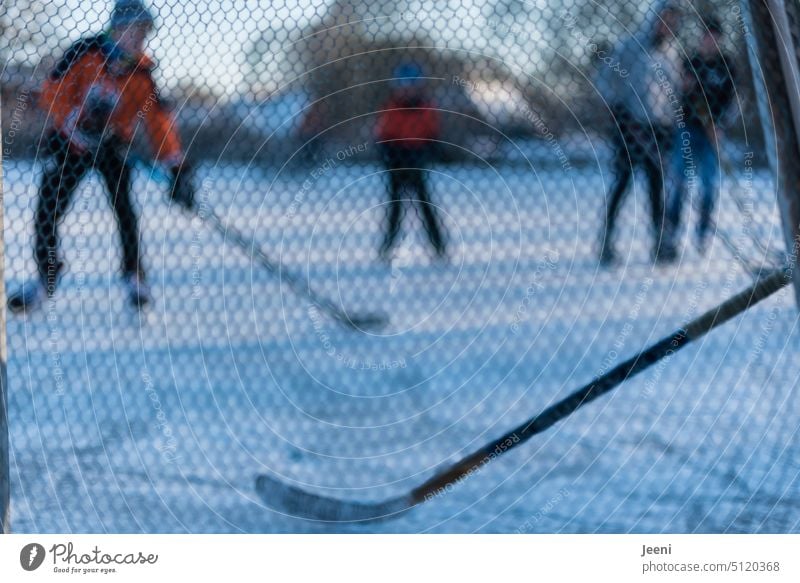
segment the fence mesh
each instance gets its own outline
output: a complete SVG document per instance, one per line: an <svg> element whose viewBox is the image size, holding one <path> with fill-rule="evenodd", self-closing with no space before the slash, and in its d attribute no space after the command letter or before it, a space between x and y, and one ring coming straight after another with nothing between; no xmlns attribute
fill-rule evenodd
<svg viewBox="0 0 800 583"><path fill-rule="evenodd" d="M244 2L236 0L122 2L22 0L4 4L0 18L6 285L10 300L8 368L13 530L124 532L330 531L523 532L797 532L800 527L796 312L787 289L643 374L435 499L395 520L368 525L319 523L268 510L254 490L255 477L266 470L293 484L343 499L376 500L403 492L749 284L754 274L785 261L775 181L767 161L753 81L761 69L748 61L744 7L728 0L663 4L628 0L538 2L453 0ZM347 326L329 313L334 309L353 319L364 313L388 315L385 327Z"/></svg>

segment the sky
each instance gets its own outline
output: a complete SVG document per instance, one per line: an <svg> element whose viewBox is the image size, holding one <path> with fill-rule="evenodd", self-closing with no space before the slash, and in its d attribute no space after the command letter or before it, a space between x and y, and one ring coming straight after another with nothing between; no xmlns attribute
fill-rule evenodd
<svg viewBox="0 0 800 583"><path fill-rule="evenodd" d="M265 33L269 40L266 58L274 59L263 66L270 77L264 81L270 90L278 90L286 80L287 67L280 66L298 35L329 12L334 0L295 0L262 2L237 0L152 0L147 4L156 15L158 26L147 47L159 64L157 78L166 89L180 82L204 85L220 96L231 96L240 93L249 68L246 55L257 39ZM533 65L532 56L547 44L550 25L539 10L548 4L543 0L525 3L528 12L504 9L505 18L497 19L495 4L512 5L516 2L479 2L475 0L376 0L355 5L355 12L348 19L361 21L360 29L369 38L390 37L401 38L417 31L437 44L499 57L521 70ZM18 27L23 23L32 42L17 46L12 58L26 61L39 60L48 54L59 53L80 37L103 29L109 18L113 3L103 0L22 0L7 8L6 16Z"/></svg>

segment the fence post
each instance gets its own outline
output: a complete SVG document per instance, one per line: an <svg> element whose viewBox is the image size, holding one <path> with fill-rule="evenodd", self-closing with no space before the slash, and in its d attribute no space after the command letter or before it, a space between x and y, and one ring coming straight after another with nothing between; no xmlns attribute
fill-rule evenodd
<svg viewBox="0 0 800 583"><path fill-rule="evenodd" d="M800 270L796 269L800 242L800 117L800 78L798 61L800 44L800 6L796 2L779 0L743 0L742 4L746 27L747 44L750 55L750 62L768 158L774 175L783 231L792 272L796 302L800 308Z"/></svg>

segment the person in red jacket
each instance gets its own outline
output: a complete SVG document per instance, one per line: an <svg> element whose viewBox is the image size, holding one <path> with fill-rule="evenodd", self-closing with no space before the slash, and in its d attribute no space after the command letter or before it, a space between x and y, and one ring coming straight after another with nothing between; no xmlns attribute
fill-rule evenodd
<svg viewBox="0 0 800 583"><path fill-rule="evenodd" d="M425 96L421 67L413 63L403 63L395 70L392 94L378 116L375 134L382 158L388 172L389 184L389 202L384 240L380 249L381 258L388 259L400 231L405 200L415 203L421 213L430 242L439 258L447 255L442 226L435 206L430 200L424 167L430 158L440 131L439 113L434 103ZM402 191L407 187L410 191L410 198L404 200Z"/></svg>
<svg viewBox="0 0 800 583"><path fill-rule="evenodd" d="M9 298L9 307L14 313L34 309L54 294L63 265L59 252L58 226L65 216L74 193L83 178L94 168L104 179L119 230L122 249L122 275L132 304L140 308L151 300L140 255L138 218L131 199L131 165L123 153L141 127L147 135L156 160L167 167L172 177L172 200L190 210L194 204L194 192L173 118L160 99L151 74L154 64L143 52L144 42L154 23L153 16L139 0L119 0L114 7L108 32L79 40L59 60L40 89L39 105L48 119L43 147L53 160L43 174L35 216L35 236L34 251L39 278L25 285Z"/></svg>

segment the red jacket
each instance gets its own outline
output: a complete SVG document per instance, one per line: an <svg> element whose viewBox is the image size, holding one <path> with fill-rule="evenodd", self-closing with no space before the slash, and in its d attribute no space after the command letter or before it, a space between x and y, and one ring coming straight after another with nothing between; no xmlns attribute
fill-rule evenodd
<svg viewBox="0 0 800 583"><path fill-rule="evenodd" d="M44 82L38 104L45 112L54 129L69 139L74 147L80 150L86 146L86 126L98 125L98 120L86 119L92 116L90 110L99 102L104 104L105 117L99 121L98 132L110 133L127 143L131 141L140 122L149 138L154 154L159 161L176 164L182 160L182 150L172 116L160 100L151 73L154 63L145 55L133 63L112 55L113 47L104 35L80 40L69 49Z"/></svg>
<svg viewBox="0 0 800 583"><path fill-rule="evenodd" d="M422 98L414 99L395 97L388 101L378 116L375 132L377 140L392 145L412 149L421 148L429 145L431 140L438 139L440 131L439 113L433 102Z"/></svg>

